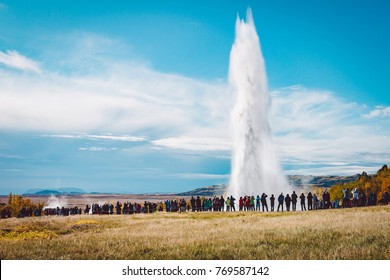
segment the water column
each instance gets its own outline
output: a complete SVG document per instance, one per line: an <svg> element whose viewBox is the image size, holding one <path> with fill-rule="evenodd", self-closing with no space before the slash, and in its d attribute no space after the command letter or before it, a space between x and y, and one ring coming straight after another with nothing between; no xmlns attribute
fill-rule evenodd
<svg viewBox="0 0 390 280"><path fill-rule="evenodd" d="M246 22L237 17L235 32L235 40L230 53L229 80L235 91L236 98L234 107L231 114L233 133L232 171L227 195L232 195L236 197L247 195L255 195L266 192L269 196L273 193L276 197L281 192L288 192L290 188L280 166L273 146L268 115L270 103L264 59L261 50L259 38L256 31L251 10L248 8Z"/></svg>

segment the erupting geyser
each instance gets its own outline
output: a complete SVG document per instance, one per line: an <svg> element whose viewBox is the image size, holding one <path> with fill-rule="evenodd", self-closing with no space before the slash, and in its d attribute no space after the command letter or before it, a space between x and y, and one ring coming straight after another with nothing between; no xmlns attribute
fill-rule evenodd
<svg viewBox="0 0 390 280"><path fill-rule="evenodd" d="M227 196L231 194L236 197L247 195L255 195L265 193L269 195L273 193L276 197L282 192L289 192L289 186L279 164L272 144L270 127L268 119L268 111L270 104L265 67L258 37L250 8L248 9L246 22L237 18L235 30L235 41L230 52L229 80L235 91L236 97L235 104L232 113L233 139L232 170Z"/></svg>

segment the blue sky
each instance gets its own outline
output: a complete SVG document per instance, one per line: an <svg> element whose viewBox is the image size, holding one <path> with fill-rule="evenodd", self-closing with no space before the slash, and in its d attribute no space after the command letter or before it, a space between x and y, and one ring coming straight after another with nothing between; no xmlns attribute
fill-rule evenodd
<svg viewBox="0 0 390 280"><path fill-rule="evenodd" d="M227 81L230 48L234 39L234 25L237 14L244 18L248 5L252 8L254 19L261 41L272 99L270 118L276 146L285 174L353 174L364 171L374 171L390 161L390 101L389 94L390 6L387 1L255 1L166 1L58 1L0 1L0 193L20 193L33 188L78 187L88 191L129 192L163 192L182 191L206 185L229 182L231 141L229 117L234 98Z"/></svg>

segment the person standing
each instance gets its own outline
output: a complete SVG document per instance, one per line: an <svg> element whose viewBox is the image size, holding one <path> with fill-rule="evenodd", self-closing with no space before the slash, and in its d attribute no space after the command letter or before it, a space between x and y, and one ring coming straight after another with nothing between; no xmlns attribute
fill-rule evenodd
<svg viewBox="0 0 390 280"><path fill-rule="evenodd" d="M275 198L273 193L270 198L271 211L274 211L274 208Z"/></svg>
<svg viewBox="0 0 390 280"><path fill-rule="evenodd" d="M325 189L323 195L323 197L325 209L329 209L331 206L330 194L329 193L327 190L328 189Z"/></svg>
<svg viewBox="0 0 390 280"><path fill-rule="evenodd" d="M356 187L353 191L353 205L354 207L358 207L359 197L359 192L357 188Z"/></svg>
<svg viewBox="0 0 390 280"><path fill-rule="evenodd" d="M229 212L230 210L230 199L231 198L227 197L225 202L226 206L226 211Z"/></svg>
<svg viewBox="0 0 390 280"><path fill-rule="evenodd" d="M281 206L282 213L283 211L283 206L285 197L284 197L283 193L281 193L278 198L278 206L277 210L278 212Z"/></svg>
<svg viewBox="0 0 390 280"><path fill-rule="evenodd" d="M290 211L291 199L291 198L288 193L285 198L286 208L287 211Z"/></svg>
<svg viewBox="0 0 390 280"><path fill-rule="evenodd" d="M201 210L201 200L199 196L198 195L195 201L196 206L195 206L197 211L200 212Z"/></svg>
<svg viewBox="0 0 390 280"><path fill-rule="evenodd" d="M195 198L192 196L190 200L190 201L192 212L195 212L195 207L196 209L195 204Z"/></svg>
<svg viewBox="0 0 390 280"><path fill-rule="evenodd" d="M256 211L260 211L260 197L261 196L257 195L256 200Z"/></svg>
<svg viewBox="0 0 390 280"><path fill-rule="evenodd" d="M235 200L236 200L231 194L230 201L231 211L236 211L235 208Z"/></svg>
<svg viewBox="0 0 390 280"><path fill-rule="evenodd" d="M116 214L119 214L117 215L121 214L121 209L122 205L118 200L115 207L116 209Z"/></svg>
<svg viewBox="0 0 390 280"><path fill-rule="evenodd" d="M314 210L318 210L318 204L319 202L317 197L315 193L313 196L313 202Z"/></svg>
<svg viewBox="0 0 390 280"><path fill-rule="evenodd" d="M292 211L296 211L297 198L299 197L297 195L294 190L293 193L291 196L292 207Z"/></svg>
<svg viewBox="0 0 390 280"><path fill-rule="evenodd" d="M343 192L343 203L342 207L344 208L349 207L349 203L350 197L349 189L346 188L342 190Z"/></svg>
<svg viewBox="0 0 390 280"><path fill-rule="evenodd" d="M244 200L241 196L239 200L239 211L243 211L244 205Z"/></svg>
<svg viewBox="0 0 390 280"><path fill-rule="evenodd" d="M186 206L187 204L185 199L181 199L179 205L180 203L180 212L185 212L186 210Z"/></svg>
<svg viewBox="0 0 390 280"><path fill-rule="evenodd" d="M165 203L166 207L166 212L170 212L171 210L171 202L168 198Z"/></svg>
<svg viewBox="0 0 390 280"><path fill-rule="evenodd" d="M305 196L303 192L300 196L301 209L302 211L306 211L305 200Z"/></svg>
<svg viewBox="0 0 390 280"><path fill-rule="evenodd" d="M225 201L222 195L219 200L219 211L224 211L224 207Z"/></svg>
<svg viewBox="0 0 390 280"><path fill-rule="evenodd" d="M246 211L250 211L250 197L249 196L245 196L245 209Z"/></svg>
<svg viewBox="0 0 390 280"><path fill-rule="evenodd" d="M307 196L308 204L308 210L312 210L313 198L312 194L310 191Z"/></svg>
<svg viewBox="0 0 390 280"><path fill-rule="evenodd" d="M255 211L255 197L252 195L250 198L250 209L251 211Z"/></svg>
<svg viewBox="0 0 390 280"><path fill-rule="evenodd" d="M264 192L261 197L262 209L263 213L265 210L263 209L266 209L268 213L268 208L267 202L266 200L267 196Z"/></svg>

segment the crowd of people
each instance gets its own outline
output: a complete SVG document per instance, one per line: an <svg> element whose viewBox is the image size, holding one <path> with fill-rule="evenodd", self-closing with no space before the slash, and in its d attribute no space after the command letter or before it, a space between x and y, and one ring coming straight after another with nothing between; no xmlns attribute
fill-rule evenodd
<svg viewBox="0 0 390 280"><path fill-rule="evenodd" d="M62 206L64 207L46 208L44 208L44 212L45 216L52 216L56 215L60 216L79 215L83 214L82 213L82 209L76 206L74 207L66 207Z"/></svg>
<svg viewBox="0 0 390 280"><path fill-rule="evenodd" d="M18 212L16 216L16 217L21 218L27 217L40 216L42 215L42 211L38 208L28 207L22 207ZM4 207L0 212L1 219L10 218L12 217L12 212L10 208L11 207Z"/></svg>
<svg viewBox="0 0 390 280"><path fill-rule="evenodd" d="M223 197L225 196L203 197L192 197L188 199L184 198L161 201L159 203L147 201L143 203L129 202L122 203L118 201L114 204L110 203L86 205L84 209L77 207L61 207L37 209L22 207L16 216L20 218L45 215L46 216L64 216L86 214L99 215L153 213L157 211L175 212L228 211L261 211L265 212L272 211L297 211L297 205L299 201L301 211L322 209L370 206L378 204L376 193L371 193L367 196L364 192L359 192L356 188L352 190L343 189L343 198L340 200L331 200L328 190L326 189L319 196L309 191L306 195L302 192L299 196L294 190L291 194L280 194L276 197L272 193L270 197L264 193L256 196L252 195L243 196L238 199L238 205L236 205L236 199L232 196ZM381 197L380 204L389 204L390 200L390 196L388 192L384 192ZM1 219L8 218L12 216L9 208L5 207L1 211ZM275 207L277 202L277 208Z"/></svg>
<svg viewBox="0 0 390 280"><path fill-rule="evenodd" d="M370 192L368 196L363 192L359 192L357 188L350 190L346 188L342 190L343 192L343 196L342 203L343 207L355 207L368 206L377 205L377 196L374 192ZM383 192L382 195L381 200L381 204L389 204L390 200L390 196L388 192Z"/></svg>
<svg viewBox="0 0 390 280"><path fill-rule="evenodd" d="M163 209L159 209L159 205L156 203L145 201L143 204L137 203L126 202L122 204L121 202L117 201L116 205L113 204L105 203L101 205L97 204L92 204L92 206L86 205L84 212L86 214L103 215L118 214L124 214L145 213L151 213Z"/></svg>
<svg viewBox="0 0 390 280"><path fill-rule="evenodd" d="M112 204L105 204L101 206L93 203L91 212L87 204L84 213L97 214L125 214L152 213L157 211L176 212L190 212L212 211L216 212L221 211L261 211L266 212L271 211L295 211L300 210L302 211L335 208L340 208L377 205L376 196L373 192L368 197L361 193L357 202L356 199L356 193L357 189L353 190L353 195L348 193L347 189L343 190L344 196L343 200L331 200L329 192L326 188L319 197L311 192L306 195L302 193L298 196L294 190L291 195L282 193L276 198L273 193L268 199L268 195L264 193L256 196L243 196L238 199L238 205L236 205L236 199L232 196L216 196L207 198L198 196L187 199L183 198L179 199L168 200L157 203L146 201L143 204L127 202L123 204L118 201L115 206ZM389 192L385 192L382 196L381 204L389 204L390 200ZM299 201L300 209L296 208ZM277 208L275 209L275 203L277 203ZM269 201L270 207L267 206Z"/></svg>

